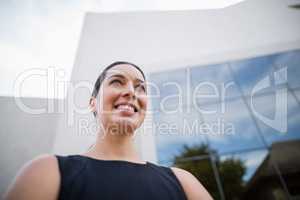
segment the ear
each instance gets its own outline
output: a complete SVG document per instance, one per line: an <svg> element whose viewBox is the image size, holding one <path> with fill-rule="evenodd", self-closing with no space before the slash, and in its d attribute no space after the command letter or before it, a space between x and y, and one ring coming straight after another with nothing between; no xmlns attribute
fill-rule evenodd
<svg viewBox="0 0 300 200"><path fill-rule="evenodd" d="M97 106L96 98L95 97L91 97L90 100L89 105L90 111L94 113L95 116L97 113L96 104Z"/></svg>

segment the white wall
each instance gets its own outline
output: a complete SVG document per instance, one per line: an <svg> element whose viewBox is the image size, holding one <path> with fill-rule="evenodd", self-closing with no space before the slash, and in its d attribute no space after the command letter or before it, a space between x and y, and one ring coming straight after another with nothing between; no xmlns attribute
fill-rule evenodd
<svg viewBox="0 0 300 200"><path fill-rule="evenodd" d="M115 13L107 14L101 14L91 13L86 16L85 22L75 64L73 71L72 80L87 79L91 79L89 71L95 72L100 70L102 65L106 65L117 59L120 60L130 60L139 64L147 71L156 71L169 68L180 67L188 65L203 64L214 62L219 62L246 57L250 57L268 53L271 53L299 47L300 41L300 28L299 24L300 14L299 10L288 8L285 1L277 0L250 0L222 10L200 11L180 11L158 12Z"/></svg>
<svg viewBox="0 0 300 200"><path fill-rule="evenodd" d="M0 97L1 118L0 123L0 159L1 157L0 166L0 198L8 186L12 181L13 178L24 163L42 153L51 153L55 137L57 122L59 114L58 112L47 113L48 105L53 104L56 110L58 103L61 101L33 98L22 98L4 97ZM23 107L29 108L33 110L44 108L46 109L46 113L37 115L31 114L23 109ZM17 100L21 104L15 104Z"/></svg>
<svg viewBox="0 0 300 200"><path fill-rule="evenodd" d="M299 10L288 8L287 2L280 0L250 0L222 10L194 11L141 12L117 13L90 13L86 15L71 81L75 83L82 81L88 81L91 89L93 84L103 67L117 60L123 60L133 62L140 66L147 72L161 71L195 65L202 65L258 56L292 49L300 48L300 28L299 24L300 14ZM89 143L93 141L93 137L82 137L78 128L74 127L66 132L63 124L58 128L54 151L67 153L86 149ZM153 135L149 134L137 134L137 146L144 159L156 162L155 145ZM77 103L86 108L90 94L87 90L76 92ZM74 114L74 119L87 118L91 119L89 115ZM64 141L69 141L67 147ZM147 122L151 123L151 119Z"/></svg>

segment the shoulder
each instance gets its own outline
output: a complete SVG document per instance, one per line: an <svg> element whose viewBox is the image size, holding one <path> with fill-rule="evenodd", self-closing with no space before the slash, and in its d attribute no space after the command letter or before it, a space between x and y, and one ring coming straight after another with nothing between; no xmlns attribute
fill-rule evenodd
<svg viewBox="0 0 300 200"><path fill-rule="evenodd" d="M13 183L10 187L5 195L5 199L10 199L8 200L17 199L56 199L58 194L60 181L60 177L57 159L54 155L50 155L44 154L46 155L41 155L26 163L21 169L17 175Z"/></svg>
<svg viewBox="0 0 300 200"><path fill-rule="evenodd" d="M174 173L181 184L188 199L189 200L197 200L201 199L206 200L212 200L212 198L205 188L204 187L198 180L196 177L189 172L185 170L175 167L171 167L171 169Z"/></svg>

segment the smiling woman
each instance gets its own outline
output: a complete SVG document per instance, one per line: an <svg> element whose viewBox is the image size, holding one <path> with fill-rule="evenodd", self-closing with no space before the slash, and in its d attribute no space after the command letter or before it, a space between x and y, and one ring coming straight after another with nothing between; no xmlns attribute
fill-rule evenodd
<svg viewBox="0 0 300 200"><path fill-rule="evenodd" d="M147 101L145 80L145 76L142 70L136 65L126 62L115 62L107 67L100 75L95 84L91 99L90 100L90 104L95 116L100 120L101 127L109 130L105 130L99 131L103 134L114 131L122 135L126 134L130 134L141 125L144 119L147 108ZM97 108L97 98L99 92L99 105ZM122 129L126 127L128 130Z"/></svg>
<svg viewBox="0 0 300 200"><path fill-rule="evenodd" d="M144 120L147 108L147 99L146 80L143 71L137 66L131 63L125 62L115 62L104 69L96 81L90 102L91 109L101 126L94 145L86 153L66 156L54 155L44 155L37 158L30 162L21 170L14 183L6 194L5 198L10 200L15 199L70 199L74 200L79 199L109 199L138 200L142 199L149 200L182 200L186 199L191 200L205 200L212 199L206 190L194 176L187 171L177 168L169 168L145 161L141 160L137 152L134 148L133 137L135 130L141 126Z"/></svg>

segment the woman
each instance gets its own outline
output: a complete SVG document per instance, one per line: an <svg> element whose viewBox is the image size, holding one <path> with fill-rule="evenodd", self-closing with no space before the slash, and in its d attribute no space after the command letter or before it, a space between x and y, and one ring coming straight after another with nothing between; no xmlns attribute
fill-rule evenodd
<svg viewBox="0 0 300 200"><path fill-rule="evenodd" d="M65 156L51 155L43 155L33 160L24 166L6 195L6 199L12 200L19 199L41 200L47 199L51 200L58 199L86 199L90 200L95 199L152 200L182 200L186 199L191 200L202 200L212 199L205 189L191 173L175 167L169 168L142 161L134 148L132 137L136 129L141 126L144 120L147 107L147 100L146 81L143 71L137 66L131 63L125 62L115 62L104 69L95 84L94 90L90 102L90 106L101 127L95 143L88 151L82 154Z"/></svg>

